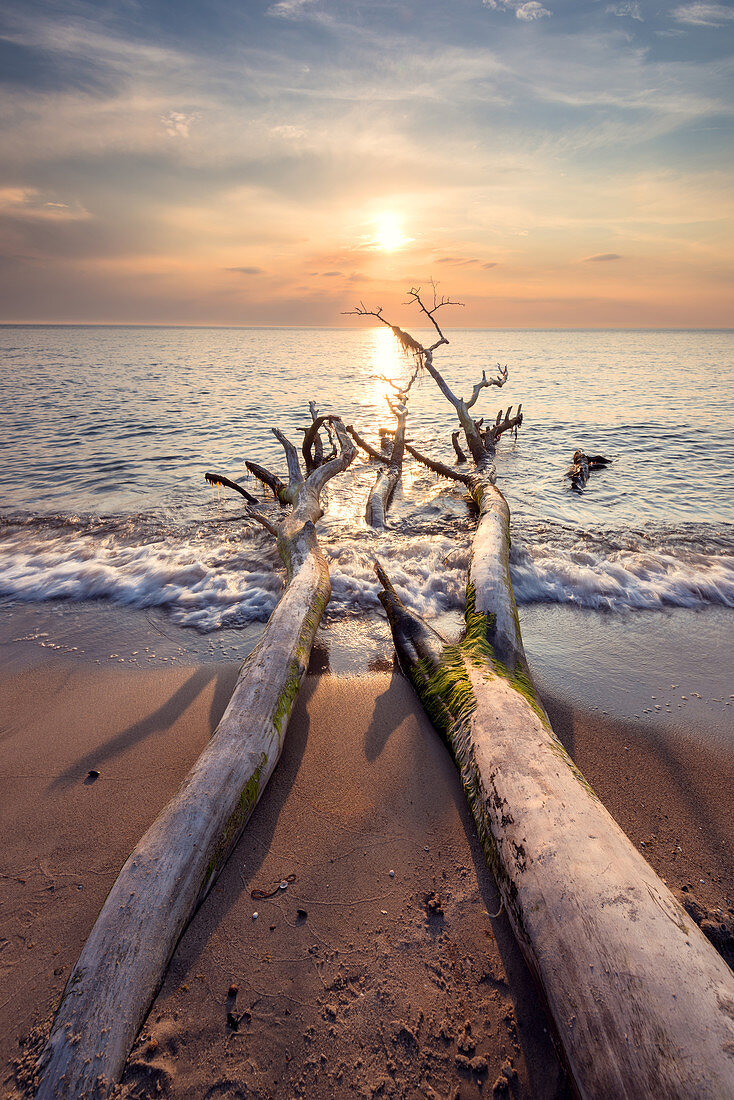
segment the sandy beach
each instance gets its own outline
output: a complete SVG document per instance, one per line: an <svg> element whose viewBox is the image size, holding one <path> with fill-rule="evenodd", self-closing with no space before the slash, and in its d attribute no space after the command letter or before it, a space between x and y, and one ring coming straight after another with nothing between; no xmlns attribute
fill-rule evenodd
<svg viewBox="0 0 734 1100"><path fill-rule="evenodd" d="M184 935L127 1068L119 1095L126 1097L406 1096L472 1097L492 1094L552 1098L569 1094L538 998L484 862L453 764L399 671L355 677L308 676L293 714L280 763L226 869ZM144 671L101 667L54 657L1 679L3 836L0 986L2 1088L8 1097L30 1095L36 1052L68 974L124 858L178 785L217 724L237 675L235 662ZM726 950L734 899L731 822L734 798L734 757L724 744L709 745L676 731L590 714L561 698L545 697L554 728L606 805L656 869ZM283 880L289 884L270 898L251 898L252 890L270 892Z"/></svg>

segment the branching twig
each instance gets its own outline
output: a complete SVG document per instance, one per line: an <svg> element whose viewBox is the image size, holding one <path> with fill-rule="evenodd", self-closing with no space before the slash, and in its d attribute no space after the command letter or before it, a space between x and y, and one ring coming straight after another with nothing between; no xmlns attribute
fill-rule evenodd
<svg viewBox="0 0 734 1100"><path fill-rule="evenodd" d="M492 465L497 435L487 432L482 434L479 427L468 411L476 404L480 391L491 386L502 387L508 379L508 368L498 366L498 376L489 380L484 370L481 381L474 385L470 398L466 400L455 395L440 372L433 364L433 352L442 345L448 343L435 316L439 309L447 305L460 305L464 304L437 294L436 283L432 281L433 306L429 309L421 298L421 287L412 287L408 293L410 303L416 303L423 314L429 319L439 338L434 344L427 348L422 346L409 334L391 324L383 315L383 308L369 311L363 302L348 314L360 316L371 316L390 327L403 347L414 351L420 358L420 365L428 370L443 395L455 409L477 469L488 470Z"/></svg>
<svg viewBox="0 0 734 1100"><path fill-rule="evenodd" d="M324 463L310 474L307 480L307 484L318 497L324 485L336 474L346 469L353 460L356 454L356 449L345 429L342 420L338 417L333 417L331 421L340 447L340 455Z"/></svg>
<svg viewBox="0 0 734 1100"><path fill-rule="evenodd" d="M501 435L510 430L514 429L516 433L523 420L522 407L521 403L515 415L511 417L512 406L509 407L503 417L502 409L499 410L495 423L484 434L484 439L489 439L490 443L494 446Z"/></svg>
<svg viewBox="0 0 734 1100"><path fill-rule="evenodd" d="M464 307L464 303L452 300L443 296L439 299L437 295L437 285L435 281L431 279L431 284L433 292L433 308L427 309L420 296L421 288L417 287L411 288L408 293L409 299L417 303L421 310L428 318L431 323L436 330L442 342L448 343L435 318L436 312L441 308L447 305L455 306L456 305Z"/></svg>

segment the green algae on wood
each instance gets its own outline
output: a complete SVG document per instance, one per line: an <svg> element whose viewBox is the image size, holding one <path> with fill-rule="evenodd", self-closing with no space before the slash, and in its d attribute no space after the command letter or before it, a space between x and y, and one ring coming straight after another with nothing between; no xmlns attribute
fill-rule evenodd
<svg viewBox="0 0 734 1100"><path fill-rule="evenodd" d="M287 723L307 666L315 633L330 595L329 569L318 545L314 524L322 514L319 493L328 480L348 467L356 451L337 422L341 454L302 478L293 446L279 433L289 465L289 485L257 466L265 480L292 509L276 528L256 510L248 513L275 535L289 581L255 648L242 665L232 697L212 737L177 792L135 848L117 877L72 973L39 1064L38 1100L106 1096L120 1079L126 1059L178 941L197 906L203 901L237 842L279 759Z"/></svg>
<svg viewBox="0 0 734 1100"><path fill-rule="evenodd" d="M382 592L400 662L454 755L485 855L492 866L513 930L542 995L576 1093L585 1100L690 1100L717 1100L734 1095L734 975L697 927L691 927L675 899L602 805L553 732L528 670L509 570L509 506L494 484L494 442L468 414L469 404L454 395L424 349L425 366L456 411L476 466L473 474L459 474L411 449L413 455L432 469L467 484L479 511L468 576L466 630L463 641L450 645L403 604L381 570ZM434 317L444 300L435 299L433 310L426 307L415 289L410 292L441 337L434 347L447 343Z"/></svg>

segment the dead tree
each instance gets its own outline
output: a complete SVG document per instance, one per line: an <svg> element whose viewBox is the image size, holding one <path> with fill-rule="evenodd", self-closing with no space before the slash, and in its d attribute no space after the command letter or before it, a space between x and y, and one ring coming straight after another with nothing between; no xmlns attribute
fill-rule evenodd
<svg viewBox="0 0 734 1100"><path fill-rule="evenodd" d="M329 414L320 417L315 401L309 401L309 408L312 418L312 424L307 428L301 429L305 432L302 450L307 475L324 462L335 458L337 454L337 444L332 423L339 418ZM330 446L329 454L325 454L320 433L322 426L326 432Z"/></svg>
<svg viewBox="0 0 734 1100"><path fill-rule="evenodd" d="M248 513L276 536L288 584L255 649L243 663L233 695L215 733L177 793L143 837L119 873L67 983L39 1069L38 1099L105 1097L120 1078L131 1047L162 980L175 946L195 911L206 896L238 840L279 759L289 718L309 661L313 638L331 593L328 566L319 547L314 524L323 514L319 496L326 482L349 466L357 452L338 419L331 419L341 453L303 477L294 445L275 428L274 433L286 452L289 475L288 483L253 463L248 465L290 510L276 528L266 517L252 510ZM218 475L209 473L206 478L239 490L237 485Z"/></svg>
<svg viewBox="0 0 734 1100"><path fill-rule="evenodd" d="M578 492L582 491L588 481L591 468L604 468L612 461L600 455L588 456L581 450L575 450L572 461L566 475L570 479L572 489Z"/></svg>
<svg viewBox="0 0 734 1100"><path fill-rule="evenodd" d="M578 1094L585 1098L718 1098L734 1095L734 978L728 967L604 808L554 734L531 677L523 647L509 571L510 515L506 500L495 484L494 454L497 438L513 424L509 411L484 433L468 413L488 381L484 375L467 402L455 396L432 362L433 350L447 342L435 318L443 299L427 309L417 288L410 295L437 330L438 342L419 352L442 393L454 408L475 465L466 472L406 449L439 473L465 483L479 510L468 576L464 637L453 645L402 603L381 566L376 567L400 663L455 758L488 863L492 868L515 935L546 1002L550 1018Z"/></svg>
<svg viewBox="0 0 734 1100"><path fill-rule="evenodd" d="M345 428L360 448L372 457L382 462L387 461L387 465L381 467L369 494L365 511L365 519L368 525L379 530L384 529L388 509L401 476L405 447L405 435L407 412L407 403L410 390L418 375L421 365L418 359L409 381L404 387L384 377L380 378L394 390L397 401L387 398L388 404L397 421L397 428L394 433L384 429L380 430L381 451L377 451L362 438L351 424Z"/></svg>

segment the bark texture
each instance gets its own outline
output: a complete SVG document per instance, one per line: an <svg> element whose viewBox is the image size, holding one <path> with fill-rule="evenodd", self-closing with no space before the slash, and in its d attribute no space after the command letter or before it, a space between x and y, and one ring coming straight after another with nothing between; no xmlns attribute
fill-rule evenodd
<svg viewBox="0 0 734 1100"><path fill-rule="evenodd" d="M509 577L509 509L500 491L486 479L476 478L471 492L481 509L467 586L466 635L460 644L451 645L401 603L382 570L383 596L400 662L455 758L483 846L520 946L544 996L560 1047L579 1096L596 1100L645 1100L705 1098L719 1100L734 1095L734 974L599 801L554 734L528 672Z"/></svg>
<svg viewBox="0 0 734 1100"><path fill-rule="evenodd" d="M402 474L402 467L405 448L405 429L407 413L407 407L403 404L393 407L397 418L397 428L392 446L389 464L379 470L375 482L370 491L365 510L365 520L372 527L381 531L386 525L387 512L396 488Z"/></svg>
<svg viewBox="0 0 734 1100"><path fill-rule="evenodd" d="M493 870L519 944L545 998L558 1043L579 1097L601 1100L720 1099L734 1095L734 974L598 800L556 737L533 684L525 655L509 572L510 512L504 497L495 484L494 449L500 435L521 423L522 412L499 414L493 427L485 432L469 411L487 381L485 375L467 401L455 396L433 363L432 350L446 341L434 318L437 307L427 310L416 291L410 291L438 332L440 343L422 351L425 366L455 410L475 465L469 473L432 461L409 447L415 457L440 473L465 483L479 510L468 577L464 638L452 645L401 602L380 565L377 569L400 663L455 758L487 860ZM494 384L504 384L506 370Z"/></svg>
<svg viewBox="0 0 734 1100"><path fill-rule="evenodd" d="M243 663L232 698L213 736L182 785L129 857L111 890L67 983L46 1048L39 1063L40 1081L37 1096L41 1100L106 1096L122 1074L126 1058L161 982L175 946L199 904L203 901L239 838L279 759L290 714L306 670L315 632L331 593L328 567L318 545L314 524L323 513L318 498L326 481L347 467L357 452L337 422L341 454L303 479L293 445L277 432L287 454L290 476L288 486L265 471L266 480L293 509L277 527L278 550L287 570L288 585L256 648Z"/></svg>

